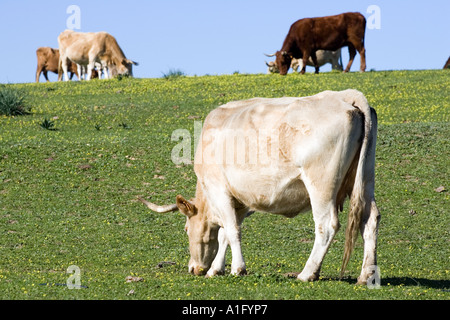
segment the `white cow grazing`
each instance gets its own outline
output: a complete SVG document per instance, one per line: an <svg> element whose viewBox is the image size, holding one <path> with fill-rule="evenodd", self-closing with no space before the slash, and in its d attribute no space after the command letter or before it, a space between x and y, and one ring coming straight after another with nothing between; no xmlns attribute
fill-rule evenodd
<svg viewBox="0 0 450 320"><path fill-rule="evenodd" d="M87 80L91 79L91 75L96 63L100 64L101 68L104 72L106 79L109 71L109 76L114 76L118 74L123 74L132 76L132 65L138 65L137 63L126 58L123 52L119 46L115 38L106 32L92 32L84 33L71 30L64 30L58 37L58 41L60 53L60 65L64 73L65 79L68 82L67 71L67 63L68 59L81 67L86 65L87 71Z"/></svg>
<svg viewBox="0 0 450 320"><path fill-rule="evenodd" d="M335 51L321 50L317 50L316 53L318 65L319 67L329 63L332 65L332 70L337 70L341 71L343 70L341 53L341 49ZM303 67L303 63L302 59L293 58L291 62L291 68L296 72ZM280 73L274 60L270 62L265 62L268 67L267 73ZM311 57L307 61L307 66L314 66L314 64ZM276 54L270 55L265 55L271 57Z"/></svg>
<svg viewBox="0 0 450 320"><path fill-rule="evenodd" d="M357 282L365 284L376 269L376 253L377 233L380 216L374 199L375 161L375 151L377 128L377 119L375 110L371 108L363 94L355 90L347 90L339 92L326 91L310 97L258 98L228 103L213 110L205 120L195 157L194 168L197 178L197 183L195 199L187 200L179 195L176 199L176 205L160 206L142 200L150 209L160 212L179 210L187 217L186 228L189 239L190 254L189 271L197 275L212 276L225 273L225 250L229 244L232 251L231 274L246 274L246 268L241 250L241 223L249 212L257 210L293 217L302 212L312 210L315 223L315 241L311 254L298 278L304 282L318 279L323 259L339 227L338 212L342 210L346 197L350 196L350 209L347 228L343 263L341 275L345 270L359 230L364 240L364 254L362 270Z"/></svg>

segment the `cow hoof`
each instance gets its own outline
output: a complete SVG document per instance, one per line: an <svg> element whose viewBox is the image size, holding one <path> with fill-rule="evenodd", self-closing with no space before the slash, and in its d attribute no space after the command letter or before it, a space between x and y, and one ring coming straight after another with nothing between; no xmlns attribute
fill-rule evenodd
<svg viewBox="0 0 450 320"><path fill-rule="evenodd" d="M357 283L355 284L360 285L367 285L368 281L371 276L371 274L362 274L364 275L360 275L357 279Z"/></svg>
<svg viewBox="0 0 450 320"><path fill-rule="evenodd" d="M305 282L311 282L316 280L320 277L316 274L306 274L300 273L297 277L297 279L302 281Z"/></svg>
<svg viewBox="0 0 450 320"><path fill-rule="evenodd" d="M201 267L197 267L199 266L193 268L189 271L192 273L197 276L202 276L207 274L207 270Z"/></svg>
<svg viewBox="0 0 450 320"><path fill-rule="evenodd" d="M362 279L358 278L356 285L361 285L363 286L367 284L367 279Z"/></svg>
<svg viewBox="0 0 450 320"><path fill-rule="evenodd" d="M222 270L216 270L210 269L207 273L205 277L208 278L214 277L220 275L224 275L224 271Z"/></svg>
<svg viewBox="0 0 450 320"><path fill-rule="evenodd" d="M243 275L247 275L247 272L245 268L239 268L236 270L231 272L232 275L243 276Z"/></svg>

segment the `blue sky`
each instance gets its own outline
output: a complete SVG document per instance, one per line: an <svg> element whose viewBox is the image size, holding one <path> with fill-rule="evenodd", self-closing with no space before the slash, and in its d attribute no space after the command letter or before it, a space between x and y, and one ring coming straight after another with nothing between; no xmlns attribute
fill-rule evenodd
<svg viewBox="0 0 450 320"><path fill-rule="evenodd" d="M245 73L266 73L265 60L271 60L262 54L279 50L291 24L301 18L331 15L349 11L359 11L368 19L373 13L366 12L370 5L376 5L380 10L379 29L366 29L366 46L367 70L428 69L441 69L450 54L450 21L448 17L450 10L450 0L407 1L347 0L332 1L274 0L158 0L143 1L135 0L94 0L46 1L0 0L0 83L34 82L36 67L36 49L41 46L57 47L57 35L67 28L67 21L71 14L66 12L69 5L77 5L80 9L80 32L106 31L115 36L127 57L141 64L133 69L136 77L160 77L171 69L178 69L190 75ZM359 71L359 56L358 54L350 71ZM348 53L344 47L343 54L344 65L348 62ZM320 71L329 71L330 67L323 66ZM56 75L51 74L50 81L56 81ZM306 72L313 72L313 68L309 67Z"/></svg>

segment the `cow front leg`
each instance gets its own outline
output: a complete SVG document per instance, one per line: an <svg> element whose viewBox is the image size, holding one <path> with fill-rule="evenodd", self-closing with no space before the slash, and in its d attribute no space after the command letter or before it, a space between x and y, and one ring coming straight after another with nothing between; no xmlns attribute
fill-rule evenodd
<svg viewBox="0 0 450 320"><path fill-rule="evenodd" d="M309 54L307 55L308 54L303 54L302 62L302 66L300 74L304 74L306 72L306 68L307 62L309 58Z"/></svg>
<svg viewBox="0 0 450 320"><path fill-rule="evenodd" d="M226 253L228 246L228 240L227 240L225 232L223 228L220 228L218 234L219 248L215 258L210 268L207 273L206 277L210 277L218 275L223 275L225 272L225 263Z"/></svg>
<svg viewBox="0 0 450 320"><path fill-rule="evenodd" d="M362 237L364 241L364 256L362 268L360 276L358 278L358 284L366 284L368 280L374 273L379 271L377 268L377 259L376 255L377 243L378 230L379 222L381 217L378 209L374 200L368 201L368 205L365 210L364 214L362 218L360 229Z"/></svg>
<svg viewBox="0 0 450 320"><path fill-rule="evenodd" d="M104 75L105 79L109 79L110 77L108 70L109 70L107 65L104 65L103 68Z"/></svg>
<svg viewBox="0 0 450 320"><path fill-rule="evenodd" d="M225 236L231 249L232 255L231 274L236 275L246 275L246 267L243 256L241 246L241 229L240 227L243 220L244 216L241 217L237 215L234 208L230 205L228 208L224 208L225 210L222 216L223 225L224 231Z"/></svg>
<svg viewBox="0 0 450 320"><path fill-rule="evenodd" d="M92 71L95 67L95 61L90 61L88 65L87 66L87 79L85 80L90 80L92 77Z"/></svg>
<svg viewBox="0 0 450 320"><path fill-rule="evenodd" d="M228 220L228 223L224 223L224 233L229 245L231 249L232 254L231 275L246 275L246 267L242 252L241 245L241 232L240 227L238 224Z"/></svg>
<svg viewBox="0 0 450 320"><path fill-rule="evenodd" d="M302 272L299 274L297 278L302 281L313 281L318 279L323 259L336 233L339 229L338 212L336 207L333 202L331 202L324 206L319 202L315 205L312 200L312 208L315 225L315 242L311 253Z"/></svg>
<svg viewBox="0 0 450 320"><path fill-rule="evenodd" d="M84 67L82 65L78 64L76 65L77 67L78 79L79 81L83 80L83 77L85 73L84 71Z"/></svg>
<svg viewBox="0 0 450 320"><path fill-rule="evenodd" d="M64 81L69 81L68 70L68 63L67 58L62 58L61 62L61 66L64 76Z"/></svg>
<svg viewBox="0 0 450 320"><path fill-rule="evenodd" d="M213 267L210 274L213 274L217 270L222 270L225 256L226 246L226 242L230 246L232 255L231 274L236 275L246 275L246 268L241 247L241 229L240 227L246 215L247 210L236 210L236 209L233 203L233 198L229 195L227 190L221 187L214 179L210 181L204 181L203 188L207 193L206 197L209 201L211 207L211 211L214 211L217 218L218 219L223 230L219 229L220 235L218 252L210 268Z"/></svg>

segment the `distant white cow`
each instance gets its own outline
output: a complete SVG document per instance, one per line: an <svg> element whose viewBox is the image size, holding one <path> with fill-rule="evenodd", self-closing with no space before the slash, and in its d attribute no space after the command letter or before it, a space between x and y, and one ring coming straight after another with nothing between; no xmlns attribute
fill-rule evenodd
<svg viewBox="0 0 450 320"><path fill-rule="evenodd" d="M67 71L67 61L69 60L78 64L78 65L87 67L87 80L91 79L92 71L95 67L96 62L100 64L106 78L108 78L108 71L110 76L114 76L120 74L128 75L132 76L132 64L137 65L137 63L126 58L114 37L106 32L90 32L86 33L76 32L72 30L64 30L58 37L58 41L60 53L60 62L66 81L68 80Z"/></svg>
<svg viewBox="0 0 450 320"><path fill-rule="evenodd" d="M319 67L329 63L332 65L332 70L337 70L342 71L343 69L341 53L341 49L335 50L337 51L317 50L316 54ZM296 72L298 72L298 69L302 70L303 64L302 59L293 58L290 67ZM270 62L266 62L268 69L267 73L280 73L274 60ZM307 66L314 66L314 64L311 57L307 60ZM266 54L266 56L271 57L275 56L275 54L270 55Z"/></svg>
<svg viewBox="0 0 450 320"><path fill-rule="evenodd" d="M108 78L108 74L106 72L106 68L102 67L101 63L96 62L95 64L95 68L96 69L92 70L91 79L96 78L101 79L101 75L104 74L106 79ZM87 76L88 74L86 65L81 65L77 64L77 71L80 75L79 79L82 80L87 80Z"/></svg>

